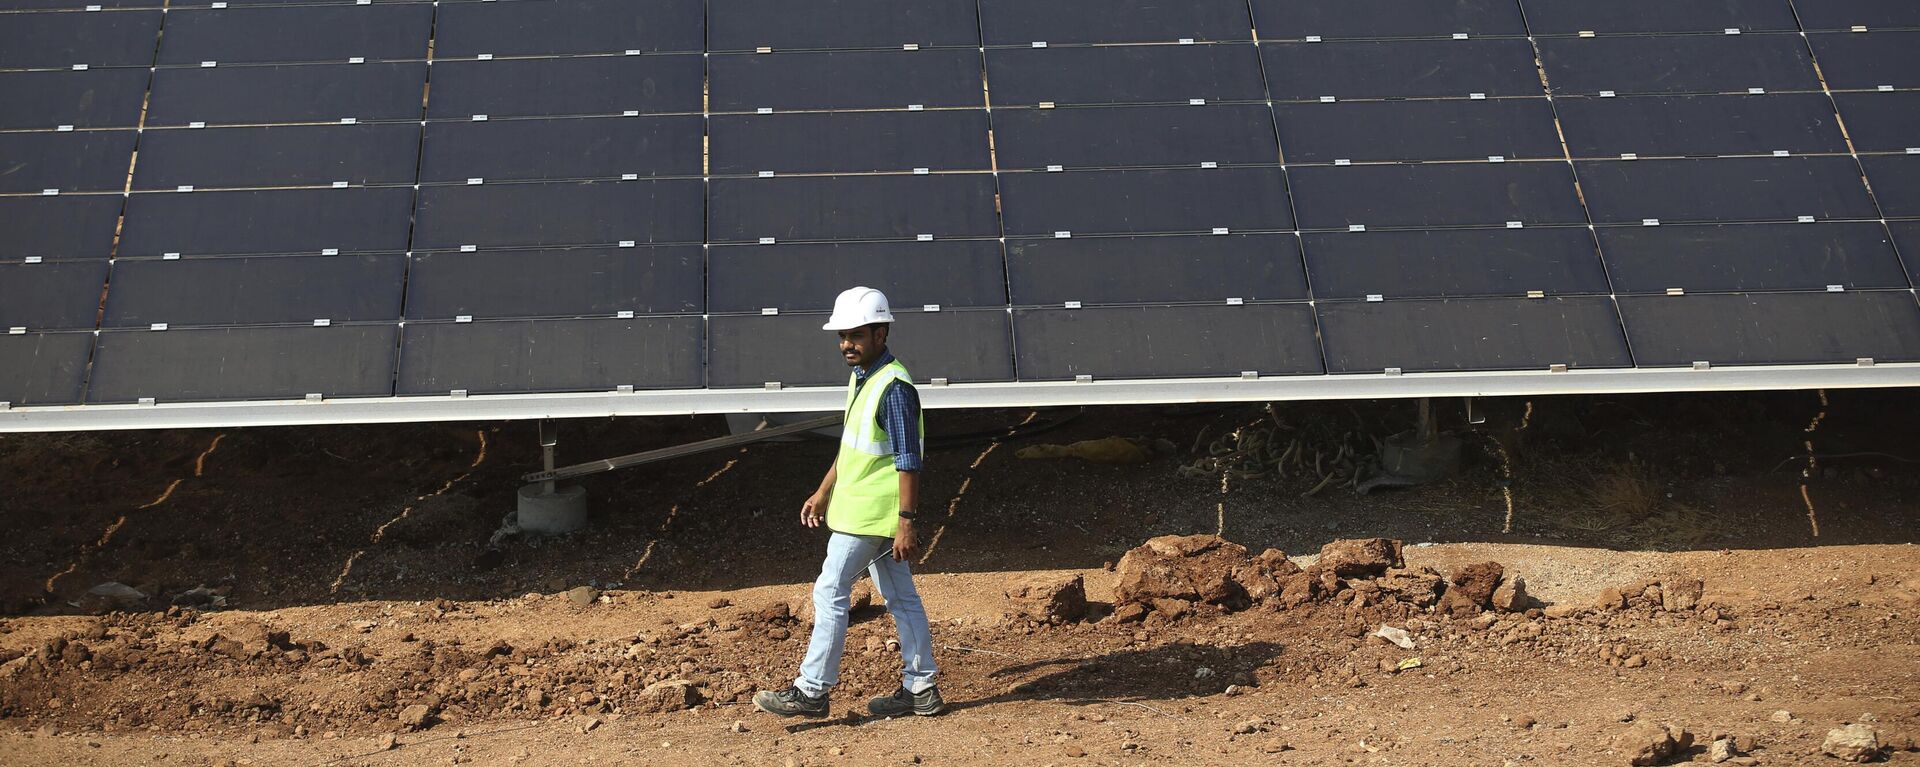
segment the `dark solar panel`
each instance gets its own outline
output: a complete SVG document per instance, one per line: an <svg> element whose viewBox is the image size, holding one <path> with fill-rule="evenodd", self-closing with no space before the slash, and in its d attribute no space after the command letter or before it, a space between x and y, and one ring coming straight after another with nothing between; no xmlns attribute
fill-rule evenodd
<svg viewBox="0 0 1920 767"><path fill-rule="evenodd" d="M553 183L515 183L421 187L412 242L415 250L452 249L464 246L518 248L556 246L699 242L701 238L702 207L700 179Z"/></svg>
<svg viewBox="0 0 1920 767"><path fill-rule="evenodd" d="M759 387L774 381L786 386L818 385L844 386L850 373L838 351L835 334L821 329L826 314L786 314L768 316L756 315L714 315L708 322L709 385L716 388ZM889 332L889 348L923 386L933 378L945 378L954 383L1011 380L1014 376L1008 314L1003 310L922 312L894 308L895 321Z"/></svg>
<svg viewBox="0 0 1920 767"><path fill-rule="evenodd" d="M1302 42L1265 43L1260 46L1269 90L1275 100L1316 100L1330 95L1337 98L1466 97L1478 93L1491 97L1541 95L1543 91L1535 66L1533 47L1526 39L1429 40L1306 43Z"/></svg>
<svg viewBox="0 0 1920 767"><path fill-rule="evenodd" d="M980 0L980 27L987 45L1030 45L1035 42L1054 44L1107 43L1173 43L1181 41L1244 41L1253 39L1245 0L1186 0L1182 2L1162 2L1158 0L1051 0L1045 3L1028 0Z"/></svg>
<svg viewBox="0 0 1920 767"><path fill-rule="evenodd" d="M1852 158L1827 156L1579 162L1578 172L1592 219L1599 223L1641 223L1650 219L1665 223L1691 221L1794 221L1805 215L1820 220L1878 217Z"/></svg>
<svg viewBox="0 0 1920 767"><path fill-rule="evenodd" d="M77 404L83 400L86 371L94 336L88 332L71 333L36 333L0 335L0 401L16 406Z"/></svg>
<svg viewBox="0 0 1920 767"><path fill-rule="evenodd" d="M1591 235L1585 227L1310 233L1303 236L1307 264L1316 297L1361 299L1371 295L1393 298L1523 296L1534 290L1550 295L1609 293L1608 278Z"/></svg>
<svg viewBox="0 0 1920 767"><path fill-rule="evenodd" d="M0 129L52 129L65 124L79 128L114 127L133 127L138 124L143 97L148 84L149 72L138 68L0 73L0 119Z"/></svg>
<svg viewBox="0 0 1920 767"><path fill-rule="evenodd" d="M1794 13L1787 0L1689 0L1682 2L1667 0L1609 0L1602 2L1587 0L1521 0L1529 29L1536 35L1565 35L1585 31L1599 33L1637 33L1722 32L1726 29L1736 29L1746 32L1799 30ZM1832 0L1816 0L1802 5L1818 5Z"/></svg>
<svg viewBox="0 0 1920 767"><path fill-rule="evenodd" d="M162 0L0 0L0 10L81 10L91 6L99 6L104 9L160 7Z"/></svg>
<svg viewBox="0 0 1920 767"><path fill-rule="evenodd" d="M709 10L708 50L716 51L751 51L764 46L775 50L869 48L899 48L905 45L978 47L980 34L973 0L818 0L799 4L790 0L712 0Z"/></svg>
<svg viewBox="0 0 1920 767"><path fill-rule="evenodd" d="M322 186L340 182L355 184L411 184L416 176L421 127L415 123L371 124L152 130L143 133L134 181L134 189L169 190L185 185L201 189L232 187Z"/></svg>
<svg viewBox="0 0 1920 767"><path fill-rule="evenodd" d="M808 240L915 238L929 234L936 238L997 236L1001 233L994 212L994 176L987 174L910 175L749 178L714 178L708 188L707 233L710 242L758 242L767 237L777 241Z"/></svg>
<svg viewBox="0 0 1920 767"><path fill-rule="evenodd" d="M128 130L0 133L0 193L38 193L51 189L67 192L120 191L124 188L133 157L136 133Z"/></svg>
<svg viewBox="0 0 1920 767"><path fill-rule="evenodd" d="M15 328L38 330L92 329L94 325L107 279L108 265L105 260L36 263L32 264L0 264L0 333Z"/></svg>
<svg viewBox="0 0 1920 767"><path fill-rule="evenodd" d="M1274 110L1287 160L1296 163L1325 163L1340 159L1359 161L1466 160L1500 156L1511 159L1563 157L1560 139L1555 130L1553 105L1543 98L1395 101L1276 104Z"/></svg>
<svg viewBox="0 0 1920 767"><path fill-rule="evenodd" d="M701 366L701 317L653 317L628 319L500 320L465 323L413 322L405 326L397 389L399 394L445 394L460 388L474 394L564 391L612 391L623 385L641 389L693 388L704 384Z"/></svg>
<svg viewBox="0 0 1920 767"><path fill-rule="evenodd" d="M1847 147L1835 120L1833 103L1822 93L1751 95L1649 96L1610 98L1562 98L1555 102L1570 152L1577 158L1616 157L1624 152L1647 156L1705 156L1747 154L1847 152Z"/></svg>
<svg viewBox="0 0 1920 767"><path fill-rule="evenodd" d="M1315 339L1312 308L1305 304L1259 304L1236 306L1222 305L1080 308L1076 309L1025 309L1014 311L1017 365L1024 380L1060 380L1088 374L1096 380L1109 379L1204 376L1238 376L1246 371L1275 376L1325 372Z"/></svg>
<svg viewBox="0 0 1920 767"><path fill-rule="evenodd" d="M1280 230L1294 228L1286 192L1286 175L1276 167L1010 173L1000 175L1003 215L1007 235L1055 236L1059 233L1208 233L1217 230Z"/></svg>
<svg viewBox="0 0 1920 767"><path fill-rule="evenodd" d="M1833 98L1845 123L1847 133L1856 150L1866 152L1899 152L1911 147L1920 147L1920 91L1874 92L1834 93Z"/></svg>
<svg viewBox="0 0 1920 767"><path fill-rule="evenodd" d="M1564 162L1483 163L1295 167L1290 170L1294 206L1303 229L1347 229L1353 226L1376 228L1484 225L1497 226L1520 221L1523 225L1585 223L1586 219L1575 192L1572 175Z"/></svg>
<svg viewBox="0 0 1920 767"><path fill-rule="evenodd" d="M1250 301L1304 299L1309 297L1297 238L1291 234L1235 234L1225 235L1102 237L1077 237L1066 239L1013 239L1007 241L1007 280L1014 305L1061 305L1074 300L1086 305L1167 302L1221 302L1232 297Z"/></svg>
<svg viewBox="0 0 1920 767"><path fill-rule="evenodd" d="M928 170L988 170L993 167L988 148L989 119L986 110L940 110L930 111L752 114L716 115L707 122L713 175L757 174L762 171L785 173L829 173ZM1006 151L1004 139L1001 148L1003 163Z"/></svg>
<svg viewBox="0 0 1920 767"><path fill-rule="evenodd" d="M1834 222L1814 224L1754 224L1601 228L1596 231L1616 288L1623 293L1662 293L1673 287L1692 292L1803 290L1818 291L1835 284L1847 289L1908 287L1907 278L1882 225L1877 222Z"/></svg>
<svg viewBox="0 0 1920 767"><path fill-rule="evenodd" d="M158 10L126 10L109 12L25 13L0 15L0 69L27 68L69 68L78 65L93 67L147 67L152 65L163 13Z"/></svg>
<svg viewBox="0 0 1920 767"><path fill-rule="evenodd" d="M1899 221L1886 223L1893 237L1896 245L1903 258L1911 282L1916 285L1920 285L1920 221Z"/></svg>
<svg viewBox="0 0 1920 767"><path fill-rule="evenodd" d="M130 403L147 396L166 402L267 399L299 399L312 392L328 397L387 396L393 394L393 369L398 327L390 324L360 325L105 331L98 335L86 399L93 404Z"/></svg>
<svg viewBox="0 0 1920 767"><path fill-rule="evenodd" d="M1272 119L1264 104L1228 104L1203 106L1180 105L998 110L993 115L995 147L1001 168L1043 169L1050 165L1078 168L1218 164L1277 164L1279 159Z"/></svg>
<svg viewBox="0 0 1920 767"><path fill-rule="evenodd" d="M1046 101L1058 104L1189 103L1196 98L1208 101L1258 100L1264 98L1259 60L1254 46L1247 44L1214 44L1210 45L1163 45L989 49L986 53L987 79L996 105L1036 105Z"/></svg>
<svg viewBox="0 0 1920 767"><path fill-rule="evenodd" d="M619 313L697 313L704 310L703 255L699 245L649 246L645 247L416 253L406 279L406 314L408 319L446 320L465 315L481 319L508 318L613 316Z"/></svg>
<svg viewBox="0 0 1920 767"><path fill-rule="evenodd" d="M1881 213L1890 217L1920 217L1920 155L1903 154L1867 156L1860 157L1860 165L1865 171ZM1866 217L1871 217L1872 213L1862 213Z"/></svg>
<svg viewBox="0 0 1920 767"><path fill-rule="evenodd" d="M439 2L434 31L436 57L461 58L485 54L505 56L675 51L702 52L705 43L704 6L701 0L651 0L642 3L631 0L527 0L511 2Z"/></svg>
<svg viewBox="0 0 1920 767"><path fill-rule="evenodd" d="M1807 35L1827 86L1835 90L1872 89L1888 86L1905 89L1920 87L1920 31L1890 31L1865 34L1843 33L1818 33Z"/></svg>
<svg viewBox="0 0 1920 767"><path fill-rule="evenodd" d="M73 195L18 197L0 197L0 222L15 222L0 226L0 260L16 260L28 257L39 257L47 259L105 259L109 257L123 202L121 194L105 195ZM33 222L31 226L20 225L16 222Z"/></svg>
<svg viewBox="0 0 1920 767"><path fill-rule="evenodd" d="M1326 38L1447 37L1455 34L1524 36L1527 32L1518 5L1510 0L1252 0L1251 9L1263 39L1298 39L1311 35Z"/></svg>
<svg viewBox="0 0 1920 767"><path fill-rule="evenodd" d="M336 322L392 321L400 318L401 290L406 264L403 254L350 256L286 256L160 260L121 259L114 265L112 289L105 304L105 327L147 327L157 322L174 327L205 325L307 324L317 320Z"/></svg>
<svg viewBox="0 0 1920 767"><path fill-rule="evenodd" d="M477 114L492 117L523 116L655 114L660 113L699 113L702 105L703 57L690 55L663 55L655 56L601 56L570 58L442 61L434 64L432 96L427 107L428 117L469 119Z"/></svg>
<svg viewBox="0 0 1920 767"><path fill-rule="evenodd" d="M782 110L907 108L916 105L927 107L984 107L979 52L971 49L930 49L920 50L805 52L761 54L717 54L707 58L712 112L752 112L765 108Z"/></svg>
<svg viewBox="0 0 1920 767"><path fill-rule="evenodd" d="M697 115L497 120L432 122L427 126L418 175L422 182L461 182L477 177L486 180L543 180L701 175L703 119Z"/></svg>
<svg viewBox="0 0 1920 767"><path fill-rule="evenodd" d="M1816 2L1797 3L1795 9L1802 27L1808 30L1849 30L1856 26L1865 26L1871 29L1907 27L1920 27L1920 5L1907 0L1820 0Z"/></svg>
<svg viewBox="0 0 1920 767"><path fill-rule="evenodd" d="M212 124L243 124L417 119L421 116L428 66L425 62L318 65L244 66L205 68L168 68L155 71L146 126L184 126L194 122ZM444 73L449 65L439 64L434 67ZM436 99L441 93L436 75Z"/></svg>
<svg viewBox="0 0 1920 767"><path fill-rule="evenodd" d="M1744 93L1756 88L1767 90L1820 90L1804 39L1794 34L1630 36L1583 38L1543 38L1537 42L1554 93L1594 95L1607 90L1619 94L1658 93Z"/></svg>
<svg viewBox="0 0 1920 767"><path fill-rule="evenodd" d="M1007 277L999 242L992 240L937 241L900 243L814 243L715 246L709 249L706 278L713 312L758 312L768 307L784 311L830 310L836 293L858 283L882 290L896 307L940 306L961 308L1006 305ZM694 289L700 288L696 266Z"/></svg>
<svg viewBox="0 0 1920 767"><path fill-rule="evenodd" d="M253 62L347 61L356 57L366 61L425 58L434 22L434 5L419 3L410 4L259 7L214 9L186 8L170 11L157 62L163 65L200 65L211 61L222 65Z"/></svg>
<svg viewBox="0 0 1920 767"><path fill-rule="evenodd" d="M162 256L167 253L190 255L301 253L406 250L414 190L408 188L353 188L340 189L139 193L129 197L126 204L124 231L118 250L120 256Z"/></svg>
<svg viewBox="0 0 1920 767"><path fill-rule="evenodd" d="M1472 370L1543 370L1560 363L1572 368L1626 367L1633 364L1611 301L1604 297L1539 298L1501 298L1413 300L1370 302L1322 302L1317 304L1328 368L1334 373L1378 373L1391 367L1410 372Z"/></svg>
<svg viewBox="0 0 1920 767"><path fill-rule="evenodd" d="M1772 293L1621 297L1618 302L1640 367L1684 366L1700 360L1716 364L1782 364L1851 363L1862 357L1887 362L1920 360L1920 308L1910 291L1836 293Z"/></svg>

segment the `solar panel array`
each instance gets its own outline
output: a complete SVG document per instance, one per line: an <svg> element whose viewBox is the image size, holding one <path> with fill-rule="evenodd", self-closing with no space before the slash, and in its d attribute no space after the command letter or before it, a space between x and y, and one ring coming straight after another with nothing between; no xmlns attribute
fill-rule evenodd
<svg viewBox="0 0 1920 767"><path fill-rule="evenodd" d="M278 399L835 384L846 374L818 326L838 290L860 283L885 289L900 315L895 339L918 376L955 382L1526 369L1920 361L1920 5L1906 0L1043 0L535 0L313 3L99 0L0 0L0 328L0 400L18 405Z"/></svg>

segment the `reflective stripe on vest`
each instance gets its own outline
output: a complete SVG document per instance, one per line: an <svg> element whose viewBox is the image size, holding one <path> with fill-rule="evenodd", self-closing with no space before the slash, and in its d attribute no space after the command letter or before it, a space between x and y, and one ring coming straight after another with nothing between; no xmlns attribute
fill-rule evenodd
<svg viewBox="0 0 1920 767"><path fill-rule="evenodd" d="M856 375L851 376L843 436L836 462L836 479L832 496L829 500L827 522L830 529L847 534L892 537L896 531L899 507L899 478L894 463L890 437L877 423L886 390L897 381L911 385L911 378L905 367L896 360L872 373L863 386Z"/></svg>

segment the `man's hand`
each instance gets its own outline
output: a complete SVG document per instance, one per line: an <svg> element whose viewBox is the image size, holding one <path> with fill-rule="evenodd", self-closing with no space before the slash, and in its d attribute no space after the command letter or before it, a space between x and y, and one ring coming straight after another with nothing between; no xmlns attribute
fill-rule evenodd
<svg viewBox="0 0 1920 767"><path fill-rule="evenodd" d="M893 560L903 562L913 559L919 552L919 546L913 527L912 521L903 518L899 520L893 546Z"/></svg>
<svg viewBox="0 0 1920 767"><path fill-rule="evenodd" d="M822 522L828 506L828 498L821 493L817 492L805 501L800 512L800 523L804 526L811 528L818 527Z"/></svg>

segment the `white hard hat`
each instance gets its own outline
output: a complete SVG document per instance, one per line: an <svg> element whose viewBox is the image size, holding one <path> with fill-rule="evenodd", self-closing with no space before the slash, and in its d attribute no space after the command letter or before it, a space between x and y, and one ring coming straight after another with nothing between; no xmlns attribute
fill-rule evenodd
<svg viewBox="0 0 1920 767"><path fill-rule="evenodd" d="M822 330L836 331L852 329L878 323L890 323L894 321L886 296L878 290L865 287L854 287L839 294L835 301L832 314Z"/></svg>

